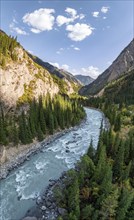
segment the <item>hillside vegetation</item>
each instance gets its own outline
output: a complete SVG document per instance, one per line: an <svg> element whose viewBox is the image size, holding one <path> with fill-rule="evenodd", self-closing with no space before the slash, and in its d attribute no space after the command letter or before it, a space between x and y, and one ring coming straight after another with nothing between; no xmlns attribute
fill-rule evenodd
<svg viewBox="0 0 134 220"><path fill-rule="evenodd" d="M123 102L127 104L134 104L134 70L132 70L132 71L126 74L117 80L112 82L105 88L104 93L104 97L112 102L119 103L119 102Z"/></svg>
<svg viewBox="0 0 134 220"><path fill-rule="evenodd" d="M66 211L65 215L59 216L59 220L91 220L89 219L98 220L100 219L105 220L133 220L134 212L134 107L133 103L134 97L134 85L133 81L134 73L132 70L128 75L124 75L119 79L109 84L104 91L104 96L82 100L81 101L84 105L101 109L109 120L112 127L107 131L103 130L101 125L99 142L96 151L93 147L93 142L89 143L89 148L86 155L82 157L80 162L76 166L76 170L71 170L67 173L67 177L62 186L58 186L54 191L58 207L63 207Z"/></svg>

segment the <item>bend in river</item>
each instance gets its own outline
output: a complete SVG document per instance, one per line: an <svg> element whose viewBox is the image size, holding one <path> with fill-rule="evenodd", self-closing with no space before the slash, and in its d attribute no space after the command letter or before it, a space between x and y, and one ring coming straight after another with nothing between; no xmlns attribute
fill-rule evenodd
<svg viewBox="0 0 134 220"><path fill-rule="evenodd" d="M65 134L45 147L44 147L42 151L37 154L31 156L29 161L27 161L22 165L18 168L10 173L6 179L1 180L0 185L1 203L0 212L1 220L18 220L22 218L25 214L35 203L36 199L45 189L49 184L49 179L58 179L62 172L74 167L75 163L79 160L82 155L85 154L89 146L92 137L94 147L97 146L100 129L101 121L103 117L103 113L93 109L85 108L87 116L86 121L79 126L74 128L73 130Z"/></svg>

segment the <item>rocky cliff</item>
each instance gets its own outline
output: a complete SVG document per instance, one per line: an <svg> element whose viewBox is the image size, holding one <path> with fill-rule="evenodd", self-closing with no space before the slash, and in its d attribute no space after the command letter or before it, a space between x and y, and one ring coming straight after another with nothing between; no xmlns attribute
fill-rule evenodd
<svg viewBox="0 0 134 220"><path fill-rule="evenodd" d="M134 69L134 38L130 43L120 54L114 61L111 66L104 71L98 78L89 85L81 88L80 90L80 94L85 95L94 95L100 92L107 84L113 80L114 80L118 78L122 75L123 75L128 72Z"/></svg>
<svg viewBox="0 0 134 220"><path fill-rule="evenodd" d="M0 42L1 46L0 57L0 76L1 80L0 83L1 103L4 103L4 106L8 106L8 109L18 104L25 103L34 97L37 98L41 95L45 95L49 92L51 96L58 93L63 93L68 95L75 92L75 90L81 85L77 80L73 81L72 79L65 78L67 77L62 78L58 76L54 76L48 69L41 65L37 64L31 57L27 52L15 39L8 36L2 31L0 31Z"/></svg>

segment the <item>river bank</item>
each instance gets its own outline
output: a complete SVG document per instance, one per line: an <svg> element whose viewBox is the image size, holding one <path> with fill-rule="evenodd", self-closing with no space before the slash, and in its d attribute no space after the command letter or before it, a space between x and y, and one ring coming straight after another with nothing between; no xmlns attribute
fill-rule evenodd
<svg viewBox="0 0 134 220"><path fill-rule="evenodd" d="M70 169L75 168L75 165L80 159L87 151L91 140L93 141L93 145L96 149L99 138L101 122L105 123L102 113L96 110L85 108L86 116L87 114L86 120L84 120L82 124L80 124L67 133L58 138L54 141L50 142L46 147L42 146L41 150L37 150L37 153L28 157L27 161L25 161L22 165L15 169L9 174L7 178L0 181L1 189L1 212L2 220L9 220L14 219L19 220L24 217L28 210L34 210L36 203L40 203L40 195L45 194L47 188L54 182L59 179L62 174ZM49 206L46 211L51 211ZM58 212L61 212L65 210L59 209ZM47 203L48 207L51 203ZM44 145L42 141L41 145ZM48 193L50 192L48 189ZM47 196L44 197L47 198Z"/></svg>
<svg viewBox="0 0 134 220"><path fill-rule="evenodd" d="M14 147L8 150L11 152L8 154L12 155L8 158L10 159L4 163L0 165L0 180L6 178L10 172L25 162L25 161L30 159L29 157L34 154L36 154L40 151L50 143L61 137L63 135L79 127L79 125L80 125L86 121L86 116L81 122L80 124L73 127L71 127L55 133L55 134L47 136L42 142L38 142L32 143L28 145L24 145L18 146L18 148ZM91 107L87 107L87 108L96 110L100 112L102 114L104 123L105 125L105 129L109 129L110 128L110 124L108 118L106 118L104 114L100 109L96 109ZM21 149L18 149L19 147Z"/></svg>
<svg viewBox="0 0 134 220"><path fill-rule="evenodd" d="M39 152L41 152L44 147L47 147L47 145L59 138L65 134L71 131L72 131L77 128L86 121L86 115L85 118L77 125L73 127L67 128L61 131L57 132L52 135L47 136L42 142L38 142L32 143L28 145L22 146L21 145L20 150L16 151L16 149L9 149L12 151L12 155L14 151L15 153L16 154L9 157L9 161L7 161L4 163L0 165L0 180L3 179L5 179L11 171L15 169L24 163L25 161L30 160L30 156L31 156L38 153ZM24 149L21 148L25 147L24 148Z"/></svg>
<svg viewBox="0 0 134 220"><path fill-rule="evenodd" d="M36 199L36 206L35 206L29 210L27 212L24 218L20 219L23 220L51 220L55 220L59 217L57 216L63 216L66 214L67 210L63 208L57 206L54 194L54 190L57 188L61 188L65 187L64 182L64 181L67 177L67 172L63 172L59 179L55 180L51 179L48 181L50 182L48 186L44 192Z"/></svg>
<svg viewBox="0 0 134 220"><path fill-rule="evenodd" d="M49 182L50 182L48 186L44 191L36 200L36 204L33 208L29 209L23 219L20 220L56 220L59 216L63 216L66 215L67 211L65 208L59 207L57 206L55 197L54 192L57 188L61 188L62 190L65 186L65 183L64 183L67 177L67 172L63 172L59 179L50 179ZM103 126L105 130L110 129L110 125L109 120L105 117L104 113L100 110L97 110L102 114ZM77 167L77 163L76 162L74 170L75 169L78 173ZM92 109L96 110L97 109L92 108Z"/></svg>

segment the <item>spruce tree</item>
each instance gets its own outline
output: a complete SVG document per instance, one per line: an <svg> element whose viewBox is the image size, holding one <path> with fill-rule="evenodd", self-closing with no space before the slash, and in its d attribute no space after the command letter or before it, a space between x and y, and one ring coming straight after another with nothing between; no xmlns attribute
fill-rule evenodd
<svg viewBox="0 0 134 220"><path fill-rule="evenodd" d="M40 124L38 124L37 135L39 141L42 141L44 139L42 129L41 131Z"/></svg>
<svg viewBox="0 0 134 220"><path fill-rule="evenodd" d="M54 130L54 120L52 112L49 112L49 130L50 134L53 134Z"/></svg>
<svg viewBox="0 0 134 220"><path fill-rule="evenodd" d="M115 160L113 170L114 174L114 178L116 181L116 179L120 181L122 181L123 173L124 159L124 145L123 141L121 141L119 147Z"/></svg>
<svg viewBox="0 0 134 220"><path fill-rule="evenodd" d="M121 192L121 194L119 199L119 203L117 213L116 219L119 220L125 220L126 218L127 211L128 209L131 205L132 201L134 197L134 190L131 190L131 191L126 188L123 188Z"/></svg>
<svg viewBox="0 0 134 220"><path fill-rule="evenodd" d="M87 155L93 160L94 159L95 151L94 147L93 146L93 140L91 139L90 145L88 149Z"/></svg>

